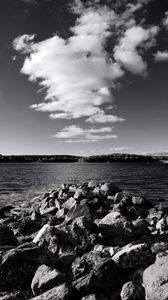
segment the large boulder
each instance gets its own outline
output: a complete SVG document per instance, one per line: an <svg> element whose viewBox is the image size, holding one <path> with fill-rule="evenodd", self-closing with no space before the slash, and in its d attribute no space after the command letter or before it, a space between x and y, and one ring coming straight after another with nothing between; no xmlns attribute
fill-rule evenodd
<svg viewBox="0 0 168 300"><path fill-rule="evenodd" d="M155 263L150 266L144 271L143 276L143 284L145 288L146 298L146 300L167 300L168 298L168 252L164 252L166 253L159 254L156 256L156 260Z"/></svg>
<svg viewBox="0 0 168 300"><path fill-rule="evenodd" d="M133 227L132 223L127 221L119 212L112 211L99 221L99 227L102 235L105 239L117 237L118 238L122 238L126 240L126 241L133 236L134 232L133 231Z"/></svg>
<svg viewBox="0 0 168 300"><path fill-rule="evenodd" d="M57 286L51 289L40 295L30 299L28 300L67 300L74 299L70 297L70 292L68 286L66 284L62 284L62 285Z"/></svg>
<svg viewBox="0 0 168 300"><path fill-rule="evenodd" d="M48 224L45 224L34 239L33 242L40 246L44 248L46 256L47 256L50 261L51 264L53 264L57 262L59 251L61 246L67 245L74 245L73 237L72 236L70 232L67 233L64 229L57 228Z"/></svg>
<svg viewBox="0 0 168 300"><path fill-rule="evenodd" d="M14 246L18 245L18 242L15 236L14 235L13 231L8 227L4 225L0 225L0 246Z"/></svg>
<svg viewBox="0 0 168 300"><path fill-rule="evenodd" d="M107 294L115 289L120 286L123 281L123 275L115 263L110 257L111 256L100 252L94 252L92 251L85 254L80 258L78 258L73 262L72 267L72 272L74 280L73 285L81 294L85 295L89 293L102 292Z"/></svg>
<svg viewBox="0 0 168 300"><path fill-rule="evenodd" d="M131 281L130 281L126 283L125 283L122 288L121 293L121 300L145 300L145 293L144 288L140 285L138 285Z"/></svg>
<svg viewBox="0 0 168 300"><path fill-rule="evenodd" d="M41 265L36 271L33 279L31 284L31 288L34 295L38 295L43 293L51 289L56 286L61 285L59 284L65 283L66 280L64 275L62 274L57 270L50 267L46 265Z"/></svg>
<svg viewBox="0 0 168 300"><path fill-rule="evenodd" d="M113 260L117 263L117 265L125 269L136 269L140 267L145 267L150 265L154 260L154 256L151 251L149 246L147 244L143 243L139 244L137 244L135 245L129 244L124 247L113 256Z"/></svg>

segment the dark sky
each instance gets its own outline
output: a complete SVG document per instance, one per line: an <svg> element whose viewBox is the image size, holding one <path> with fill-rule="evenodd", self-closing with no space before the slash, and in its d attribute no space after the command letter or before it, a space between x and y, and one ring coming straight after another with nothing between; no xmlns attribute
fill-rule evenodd
<svg viewBox="0 0 168 300"><path fill-rule="evenodd" d="M0 154L78 154L85 155L118 152L140 153L168 151L168 140L167 136L168 122L168 22L168 0L115 1L75 1L49 0L24 1L18 0L0 0Z"/></svg>

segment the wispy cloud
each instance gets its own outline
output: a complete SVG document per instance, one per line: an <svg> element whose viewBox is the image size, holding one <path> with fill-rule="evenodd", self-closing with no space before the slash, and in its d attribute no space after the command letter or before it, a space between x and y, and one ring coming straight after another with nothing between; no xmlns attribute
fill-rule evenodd
<svg viewBox="0 0 168 300"><path fill-rule="evenodd" d="M53 137L56 138L60 139L66 143L80 143L78 142L85 143L89 143L96 142L102 140L114 138L117 138L117 136L113 134L109 134L114 130L110 127L106 127L96 128L85 129L75 125L71 125L64 128L60 131L56 133Z"/></svg>
<svg viewBox="0 0 168 300"><path fill-rule="evenodd" d="M110 151L116 151L114 152L119 151L120 152L121 151L134 150L137 148L135 147L131 147L125 146L127 147L118 147L110 148Z"/></svg>
<svg viewBox="0 0 168 300"><path fill-rule="evenodd" d="M155 54L154 55L156 63L157 62L163 62L168 61L168 51L159 51Z"/></svg>
<svg viewBox="0 0 168 300"><path fill-rule="evenodd" d="M86 122L95 123L112 123L121 122L125 121L125 119L114 115L108 115L103 112L101 112L97 114L92 116L87 119L86 118Z"/></svg>

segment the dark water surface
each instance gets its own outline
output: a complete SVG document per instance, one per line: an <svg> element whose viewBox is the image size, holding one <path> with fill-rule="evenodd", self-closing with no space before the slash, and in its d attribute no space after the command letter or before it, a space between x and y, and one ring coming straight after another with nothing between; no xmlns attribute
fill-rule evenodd
<svg viewBox="0 0 168 300"><path fill-rule="evenodd" d="M158 163L153 163L149 164L145 163L112 163L108 164L102 163L33 163L29 164L21 163L15 163L11 164L5 163L0 163L0 204L7 204L15 202L22 203L23 201L31 199L43 192L50 191L62 183L82 183L86 181L95 180L99 182L103 182L108 181L112 182L125 190L147 196L149 199L157 201L160 198L164 198L168 201L168 164Z"/></svg>

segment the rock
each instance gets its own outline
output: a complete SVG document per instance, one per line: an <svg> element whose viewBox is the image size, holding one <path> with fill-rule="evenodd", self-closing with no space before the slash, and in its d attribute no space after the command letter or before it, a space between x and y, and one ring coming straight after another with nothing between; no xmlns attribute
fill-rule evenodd
<svg viewBox="0 0 168 300"><path fill-rule="evenodd" d="M95 245L93 251L98 252L108 253L111 257L119 251L121 249L118 247L113 247L101 245Z"/></svg>
<svg viewBox="0 0 168 300"><path fill-rule="evenodd" d="M97 240L99 232L98 226L92 222L90 221L89 221L83 217L79 217L81 218L76 218L73 222L69 227L69 231L71 234L77 246L80 246L81 249L88 250L94 246Z"/></svg>
<svg viewBox="0 0 168 300"><path fill-rule="evenodd" d="M134 236L136 236L136 238L141 237L139 236L144 236L150 234L150 231L148 227L149 226L148 222L144 219L138 219L132 222L132 223L134 227L133 232L134 230Z"/></svg>
<svg viewBox="0 0 168 300"><path fill-rule="evenodd" d="M156 225L156 229L160 231L158 232L162 232L165 228L166 230L166 223L164 218L163 218L159 220Z"/></svg>
<svg viewBox="0 0 168 300"><path fill-rule="evenodd" d="M54 206L49 207L44 209L42 208L41 207L40 212L42 216L45 215L49 214L54 215L55 215L58 209Z"/></svg>
<svg viewBox="0 0 168 300"><path fill-rule="evenodd" d="M71 222L75 220L76 218L81 217L85 217L85 219L90 220L91 220L91 215L89 209L87 205L83 205L77 204L71 208L66 216L65 221L66 219L66 223L71 221Z"/></svg>
<svg viewBox="0 0 168 300"><path fill-rule="evenodd" d="M0 209L0 218L5 218L9 216L10 216L10 212L14 207L12 205L8 205L6 206L5 206L1 208Z"/></svg>
<svg viewBox="0 0 168 300"><path fill-rule="evenodd" d="M168 242L156 242L158 243L154 243L151 247L151 249L152 253L156 254L167 251L168 249Z"/></svg>
<svg viewBox="0 0 168 300"><path fill-rule="evenodd" d="M140 268L136 270L135 270L132 275L131 278L134 283L140 285L142 285L143 281L143 271L145 271L141 268Z"/></svg>
<svg viewBox="0 0 168 300"><path fill-rule="evenodd" d="M83 189L77 189L74 195L74 199L79 200L84 199L82 198L86 198L88 193L86 189L82 188Z"/></svg>
<svg viewBox="0 0 168 300"><path fill-rule="evenodd" d="M47 224L43 225L43 226L39 231L38 233L33 240L33 243L38 243L45 232L46 231L50 228L50 225L48 224Z"/></svg>
<svg viewBox="0 0 168 300"><path fill-rule="evenodd" d="M57 286L51 289L40 295L30 299L28 300L67 300L74 299L70 297L70 292L68 286L66 284L62 284L62 285Z"/></svg>
<svg viewBox="0 0 168 300"><path fill-rule="evenodd" d="M154 206L150 201L145 198L141 196L134 196L133 195L132 200L133 205L141 206L145 208L152 208Z"/></svg>
<svg viewBox="0 0 168 300"><path fill-rule="evenodd" d="M143 243L141 244L137 244L135 245L129 244L124 247L114 255L112 259L121 267L125 269L136 269L136 268L149 266L154 260L154 256L151 251L147 244Z"/></svg>
<svg viewBox="0 0 168 300"><path fill-rule="evenodd" d="M7 251L2 257L2 261L0 267L0 291L13 291L19 289L25 289L25 290L29 288L34 274L36 269L39 264L44 263L45 259L45 255L44 257L42 251L39 247L31 247L27 245L22 245L22 249L21 247Z"/></svg>
<svg viewBox="0 0 168 300"><path fill-rule="evenodd" d="M41 265L36 271L33 279L31 284L31 288L34 295L38 295L43 293L51 289L56 286L61 285L59 284L65 283L66 279L65 276L55 269L53 269L50 267L45 265Z"/></svg>
<svg viewBox="0 0 168 300"><path fill-rule="evenodd" d="M29 291L25 291L19 290L21 291L15 291L11 293L3 293L2 297L0 294L0 300L26 300L30 299L31 296L32 298L32 293Z"/></svg>
<svg viewBox="0 0 168 300"><path fill-rule="evenodd" d="M125 194L121 192L119 192L115 194L114 198L114 202L115 204L118 203L124 198Z"/></svg>
<svg viewBox="0 0 168 300"><path fill-rule="evenodd" d="M97 185L96 181L92 180L93 181L88 182L88 186L90 189L94 189Z"/></svg>
<svg viewBox="0 0 168 300"><path fill-rule="evenodd" d="M106 300L105 296L104 296L101 294L92 294L88 295L82 298L81 300Z"/></svg>
<svg viewBox="0 0 168 300"><path fill-rule="evenodd" d="M60 271L61 269L61 272L65 274L69 274L72 263L74 262L77 257L75 253L65 252L63 253L61 253L58 257L57 265L59 269Z"/></svg>
<svg viewBox="0 0 168 300"><path fill-rule="evenodd" d="M132 282L132 281L128 281L130 282L125 283L122 288L121 293L121 300L145 300L145 293L144 288L140 285L138 285Z"/></svg>
<svg viewBox="0 0 168 300"><path fill-rule="evenodd" d="M103 184L100 188L100 190L101 194L106 195L110 195L115 196L116 192L117 193L122 191L117 187L114 185L110 183L107 183Z"/></svg>
<svg viewBox="0 0 168 300"><path fill-rule="evenodd" d="M30 235L36 232L41 228L41 224L42 224L41 220L37 221L37 219L33 220L29 217L25 217L27 218L24 218L21 222L18 227L18 233L22 234L23 235Z"/></svg>
<svg viewBox="0 0 168 300"><path fill-rule="evenodd" d="M14 235L13 231L8 227L4 225L0 225L0 246L6 246L6 245L10 246L10 245L14 246L18 245L18 242L15 236Z"/></svg>
<svg viewBox="0 0 168 300"><path fill-rule="evenodd" d="M62 208L65 208L69 210L74 207L75 203L76 205L76 200L75 199L71 197L71 198L67 200L67 201L62 204Z"/></svg>
<svg viewBox="0 0 168 300"><path fill-rule="evenodd" d="M146 296L146 300L156 300L161 299L159 300L164 300L168 299L168 253L165 252L163 255L158 255L157 254L155 263L150 266L146 269L145 270L143 276L143 284L145 288Z"/></svg>
<svg viewBox="0 0 168 300"><path fill-rule="evenodd" d="M112 211L112 212L105 216L99 223L100 230L102 235L105 239L112 237L122 238L123 240L127 240L131 237L133 236L133 227L132 223L128 222L119 212L116 212Z"/></svg>
<svg viewBox="0 0 168 300"><path fill-rule="evenodd" d="M92 252L84 254L81 258L77 258L72 265L72 272L74 280L73 285L81 294L87 294L97 292L103 292L108 293L113 290L117 288L123 281L123 274L119 270L115 262L111 259L109 255L103 253L90 251Z"/></svg>

